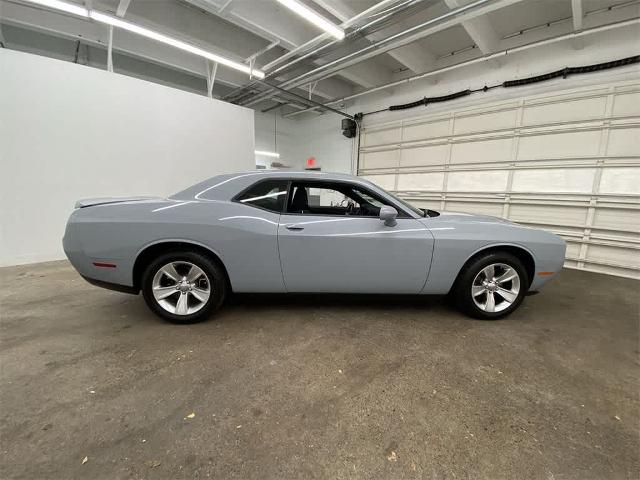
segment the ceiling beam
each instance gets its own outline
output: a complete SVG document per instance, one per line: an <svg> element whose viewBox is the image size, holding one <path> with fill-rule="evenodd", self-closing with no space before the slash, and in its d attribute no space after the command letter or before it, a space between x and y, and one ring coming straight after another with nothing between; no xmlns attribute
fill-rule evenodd
<svg viewBox="0 0 640 480"><path fill-rule="evenodd" d="M331 76L344 69L379 55L413 43L421 39L478 17L493 11L519 2L524 0L478 0L472 4L428 20L396 33L360 49L352 52L316 68L299 75L284 82L279 86L290 88L307 85ZM249 99L242 105L249 106L269 97L273 89ZM379 89L387 89L386 85Z"/></svg>
<svg viewBox="0 0 640 480"><path fill-rule="evenodd" d="M110 73L114 71L113 62L113 40L114 28L111 24L109 27L108 45L107 50L107 69ZM119 17L124 17L131 1L132 0L120 0L115 14ZM89 0L87 1L91 2L94 0ZM93 7L87 7L91 9Z"/></svg>
<svg viewBox="0 0 640 480"><path fill-rule="evenodd" d="M296 48L297 44L285 35L270 29L258 25L234 12L228 10L229 2L225 3L222 8L217 8L215 4L208 0L183 0L187 3L206 12L224 19L235 25L244 29L263 39L273 43L277 42L279 46L289 50ZM339 91L345 91L344 85L340 85L335 82L324 80L315 91L315 94L323 98L328 99L335 98L334 92Z"/></svg>
<svg viewBox="0 0 640 480"><path fill-rule="evenodd" d="M222 13L230 6L233 1L234 0L226 0L224 4L219 8L219 12Z"/></svg>
<svg viewBox="0 0 640 480"><path fill-rule="evenodd" d="M353 12L346 13L343 8L338 8L337 6L326 0L311 0L316 4L325 10L338 19L343 23L353 17L355 13ZM339 6L342 7L342 5Z"/></svg>
<svg viewBox="0 0 640 480"><path fill-rule="evenodd" d="M116 11L116 15L119 17L124 17L128 8L130 4L131 0L120 0Z"/></svg>
<svg viewBox="0 0 640 480"><path fill-rule="evenodd" d="M314 94L323 98L330 97L332 91L348 91L353 92L353 90L347 83L336 78L328 78L317 84L315 91L314 89Z"/></svg>
<svg viewBox="0 0 640 480"><path fill-rule="evenodd" d="M343 104L347 101L367 95L369 95L380 90L406 84L432 76L438 75L473 65L476 65L491 61L497 57L503 57L509 55L513 55L531 49L546 47L550 45L570 40L576 37L584 37L590 35L621 29L625 29L632 26L636 29L640 22L640 18L636 17L629 18L627 14L627 16L619 20L593 27L586 28L580 32L571 32L549 37L543 37L528 43L518 45L495 52L489 55L474 58L458 63L454 64L426 73L395 81L387 85L382 85L366 91L356 93L348 97L333 100L328 105ZM285 115L286 118L305 112L306 111L300 111Z"/></svg>
<svg viewBox="0 0 640 480"><path fill-rule="evenodd" d="M583 30L583 21L584 15L583 8L583 4L582 0L571 0L572 11L573 29L575 32L579 32ZM583 38L575 38L572 43L574 49L579 50L583 49L585 45Z"/></svg>
<svg viewBox="0 0 640 480"><path fill-rule="evenodd" d="M379 79L384 78L389 79L381 83L388 83L392 76L392 72L386 68L380 66L373 61L363 64L355 65L347 68L337 73L337 75L342 77L365 88L372 88L371 86L380 84ZM343 23L359 13L353 9L351 5L338 0L312 0L319 6L330 13L337 18ZM416 54L406 53L396 51L387 53L402 65L412 70L423 63L417 60L422 57ZM375 39L374 35L364 36L368 39ZM411 56L416 60L412 61Z"/></svg>
<svg viewBox="0 0 640 480"><path fill-rule="evenodd" d="M109 50L109 28L97 23L25 4L21 4L0 0L2 11L2 21L30 30L40 31L56 36L77 40L82 43ZM207 71L201 58L181 51L123 30L112 36L111 51L123 54L186 72L207 79ZM321 83L316 91L317 98L328 99L353 93L351 86L346 83L330 79ZM238 88L246 84L246 77L228 69L220 69L217 74L216 83ZM202 40L190 39L180 32L180 37L194 44L203 44ZM171 35L177 35L163 25L158 31ZM151 23L145 19L146 24Z"/></svg>
<svg viewBox="0 0 640 480"><path fill-rule="evenodd" d="M272 42L266 46L255 52L245 59L245 61L249 62L254 60L258 58L260 56L279 45L280 42L281 41L277 40Z"/></svg>
<svg viewBox="0 0 640 480"><path fill-rule="evenodd" d="M2 22L29 30L38 31L62 38L80 41L85 44L107 50L109 30L102 25L95 22L88 22L82 19L45 10L30 7L25 5L6 2L0 0L0 6L2 10ZM113 39L113 50L119 53L144 60L206 79L207 75L205 62L201 58L176 49L167 48L163 45L127 31L122 31ZM220 83L232 87L242 86L246 81L246 75L227 69L218 72L217 79Z"/></svg>
<svg viewBox="0 0 640 480"><path fill-rule="evenodd" d="M453 11L449 14L434 18L397 33L366 47L350 53L325 65L312 70L286 82L287 86L309 83L329 76L342 69L362 62L379 55L410 44L416 41L493 11L524 0L486 0L482 3L475 2L475 5L457 12Z"/></svg>
<svg viewBox="0 0 640 480"><path fill-rule="evenodd" d="M474 18L468 21L462 22L462 26L481 52L486 55L494 52L498 50L500 38L491 25L486 15ZM469 3L469 0L444 0L446 5L452 10L459 8Z"/></svg>
<svg viewBox="0 0 640 480"><path fill-rule="evenodd" d="M421 73L433 67L436 58L422 47L415 45L409 45L387 52L387 54L405 67L415 73ZM353 9L352 4L342 0L312 0L317 4L344 22L359 13ZM365 36L372 41L380 40L387 35L383 32L377 32Z"/></svg>
<svg viewBox="0 0 640 480"><path fill-rule="evenodd" d="M392 57L414 73L422 73L432 68L437 60L435 56L423 48L417 45L407 45L392 51L388 52Z"/></svg>
<svg viewBox="0 0 640 480"><path fill-rule="evenodd" d="M296 43L285 35L276 33L271 29L251 21L244 17L233 12L228 9L230 2L229 0L219 8L209 0L183 0L187 3L208 13L222 18L233 24L246 30L263 39L273 42L278 41L282 47L289 50L296 47Z"/></svg>
<svg viewBox="0 0 640 480"><path fill-rule="evenodd" d="M285 25L279 26L272 21L267 29L264 25L259 25L255 19L250 17L245 13L238 11L232 11L227 8L225 11L220 10L209 0L183 0L188 3L209 13L220 17L232 23L253 33L270 42L278 41L280 45L287 50L292 50L298 47L304 41L292 37L296 36L291 32L287 32ZM360 86L366 88L373 82L377 80L382 81L387 77L388 73L383 67L374 68L369 69L367 73L370 77L361 75L358 69L349 72L345 75L338 75ZM323 92L321 84L317 93Z"/></svg>
<svg viewBox="0 0 640 480"><path fill-rule="evenodd" d="M365 88L371 88L374 86L379 85L381 79L385 79L384 83L390 81L392 75L390 71L374 63L369 62L364 64L355 65L338 72L339 76L359 85Z"/></svg>
<svg viewBox="0 0 640 480"><path fill-rule="evenodd" d="M583 28L583 16L584 18L582 0L571 0L572 11L573 23L573 27L574 31L581 31Z"/></svg>

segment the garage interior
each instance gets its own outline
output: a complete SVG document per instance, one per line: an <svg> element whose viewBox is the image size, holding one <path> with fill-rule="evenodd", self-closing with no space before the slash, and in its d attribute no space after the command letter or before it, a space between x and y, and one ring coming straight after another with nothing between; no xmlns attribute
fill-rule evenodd
<svg viewBox="0 0 640 480"><path fill-rule="evenodd" d="M0 283L1 478L327 478L632 479L640 472L640 0L0 0ZM377 295L233 295L209 322L177 326L153 316L140 297L96 288L82 279L65 258L61 242L67 220L78 199L140 195L168 196L213 175L256 170L341 172L363 177L418 207L493 216L560 235L567 244L565 268L549 285L527 297L519 310L499 321L479 321L462 316L445 297ZM323 17L325 24L309 21L309 11Z"/></svg>

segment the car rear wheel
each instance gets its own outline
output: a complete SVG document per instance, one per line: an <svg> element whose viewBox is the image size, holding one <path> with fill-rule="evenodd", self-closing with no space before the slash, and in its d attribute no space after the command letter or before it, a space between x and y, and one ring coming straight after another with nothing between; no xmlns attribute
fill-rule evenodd
<svg viewBox="0 0 640 480"><path fill-rule="evenodd" d="M455 287L455 297L456 305L465 313L476 318L490 320L501 318L507 316L519 307L523 300L529 285L527 274L522 262L512 254L505 252L492 252L475 259L465 266L461 272Z"/></svg>
<svg viewBox="0 0 640 480"><path fill-rule="evenodd" d="M175 323L193 323L205 320L222 305L226 294L226 277L221 268L207 257L195 252L172 252L160 256L150 263L145 270L142 277L142 291L144 299L151 310L162 318Z"/></svg>

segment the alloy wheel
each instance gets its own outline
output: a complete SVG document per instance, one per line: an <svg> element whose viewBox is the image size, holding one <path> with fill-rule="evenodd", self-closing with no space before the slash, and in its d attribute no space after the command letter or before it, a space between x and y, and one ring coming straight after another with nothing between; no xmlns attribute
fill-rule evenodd
<svg viewBox="0 0 640 480"><path fill-rule="evenodd" d="M471 290L472 299L477 307L482 310L489 313L500 312L510 307L517 299L520 292L521 284L520 277L514 268L504 263L494 263L483 268L476 276L472 283Z"/></svg>
<svg viewBox="0 0 640 480"><path fill-rule="evenodd" d="M177 315L189 315L197 312L205 306L211 295L212 290L211 283L203 270L195 264L185 261L173 261L160 268L153 277L152 286L152 293L157 303L167 312Z"/></svg>

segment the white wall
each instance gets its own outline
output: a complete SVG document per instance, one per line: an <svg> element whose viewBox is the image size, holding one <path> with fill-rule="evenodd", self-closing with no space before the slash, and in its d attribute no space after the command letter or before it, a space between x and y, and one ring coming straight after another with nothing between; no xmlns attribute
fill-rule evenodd
<svg viewBox="0 0 640 480"><path fill-rule="evenodd" d="M334 114L328 114L317 117L305 117L284 118L276 111L265 113L255 112L256 138L256 150L277 151L281 154L279 161L294 170L302 170L306 168L306 160L312 156L316 158L317 165L326 171L349 173L351 170L349 162L353 141L342 136L340 125L341 117ZM257 162L270 164L274 159L258 157Z"/></svg>
<svg viewBox="0 0 640 480"><path fill-rule="evenodd" d="M300 159L298 155L299 151L298 138L298 124L297 120L283 119L277 110L265 113L255 111L255 146L256 150L261 151L276 152L280 154L280 158L275 158L264 156L256 156L256 163L269 167L273 161L279 162L292 168L298 170L303 168L304 159Z"/></svg>
<svg viewBox="0 0 640 480"><path fill-rule="evenodd" d="M255 168L254 155L254 122L252 110L136 79L66 62L4 49L0 51L0 265L19 264L63 258L61 241L66 221L77 199L90 197L140 195L166 196L200 180L221 173Z"/></svg>

